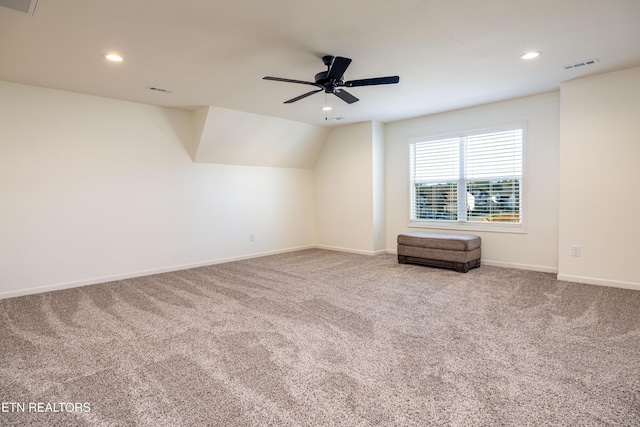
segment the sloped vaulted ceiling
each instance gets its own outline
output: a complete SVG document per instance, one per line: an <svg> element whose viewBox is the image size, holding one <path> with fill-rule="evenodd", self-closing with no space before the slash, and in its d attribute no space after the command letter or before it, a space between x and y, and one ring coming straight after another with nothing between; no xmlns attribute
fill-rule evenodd
<svg viewBox="0 0 640 427"><path fill-rule="evenodd" d="M194 158L196 162L307 169L313 168L318 157L330 132L329 128L276 118L211 106L195 111L197 146Z"/></svg>

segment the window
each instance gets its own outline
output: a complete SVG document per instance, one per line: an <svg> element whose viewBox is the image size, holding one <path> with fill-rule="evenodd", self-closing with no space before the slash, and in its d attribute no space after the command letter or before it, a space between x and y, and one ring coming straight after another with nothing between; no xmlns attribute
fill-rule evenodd
<svg viewBox="0 0 640 427"><path fill-rule="evenodd" d="M460 136L434 139L418 140L410 144L411 208L411 220L415 222L428 221L475 223L482 222L521 223L522 215L522 161L523 129L519 127L479 133L468 133Z"/></svg>

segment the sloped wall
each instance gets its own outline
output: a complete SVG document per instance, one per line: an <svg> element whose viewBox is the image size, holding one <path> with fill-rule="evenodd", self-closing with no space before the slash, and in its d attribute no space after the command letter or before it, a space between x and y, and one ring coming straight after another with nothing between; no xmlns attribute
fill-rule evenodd
<svg viewBox="0 0 640 427"><path fill-rule="evenodd" d="M196 162L206 163L308 169L313 169L330 131L328 128L298 122L210 106L194 113L196 121L197 143L194 158Z"/></svg>

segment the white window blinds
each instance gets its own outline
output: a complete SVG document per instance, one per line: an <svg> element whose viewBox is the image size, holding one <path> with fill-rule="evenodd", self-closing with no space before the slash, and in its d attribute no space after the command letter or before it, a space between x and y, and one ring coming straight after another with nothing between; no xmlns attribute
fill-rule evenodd
<svg viewBox="0 0 640 427"><path fill-rule="evenodd" d="M411 180L411 220L473 222L506 222L517 223L521 222L522 141L522 128L517 128L492 132L474 133L453 138L427 140L415 142L410 144Z"/></svg>
<svg viewBox="0 0 640 427"><path fill-rule="evenodd" d="M465 179L479 179L518 178L522 176L522 129L517 129L489 134L473 135L465 138Z"/></svg>

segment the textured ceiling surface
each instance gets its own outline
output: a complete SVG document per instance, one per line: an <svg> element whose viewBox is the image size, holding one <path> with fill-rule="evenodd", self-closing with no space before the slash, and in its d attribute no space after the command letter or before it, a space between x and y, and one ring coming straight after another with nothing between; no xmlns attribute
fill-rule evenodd
<svg viewBox="0 0 640 427"><path fill-rule="evenodd" d="M99 1L73 0L40 0L33 15L0 6L0 80L21 83L143 103L187 109L211 106L318 125L332 125L369 120L386 122L555 90L564 80L640 65L640 0L492 0L474 1L452 0L326 0L322 2L303 0L241 0L227 1L195 0L119 0ZM348 105L334 96L319 93L292 104L282 102L311 90L309 86L261 80L265 75L312 81L315 74L325 69L320 57L327 54L354 59L344 78L350 80L399 74L400 84L348 89L361 101ZM519 56L530 49L543 52L540 57L526 63ZM108 63L103 55L114 51L125 57L122 63ZM596 58L596 64L565 70L562 66ZM346 116L341 122L325 120L324 102L333 107L326 117ZM172 94L148 90L150 86L170 89Z"/></svg>

